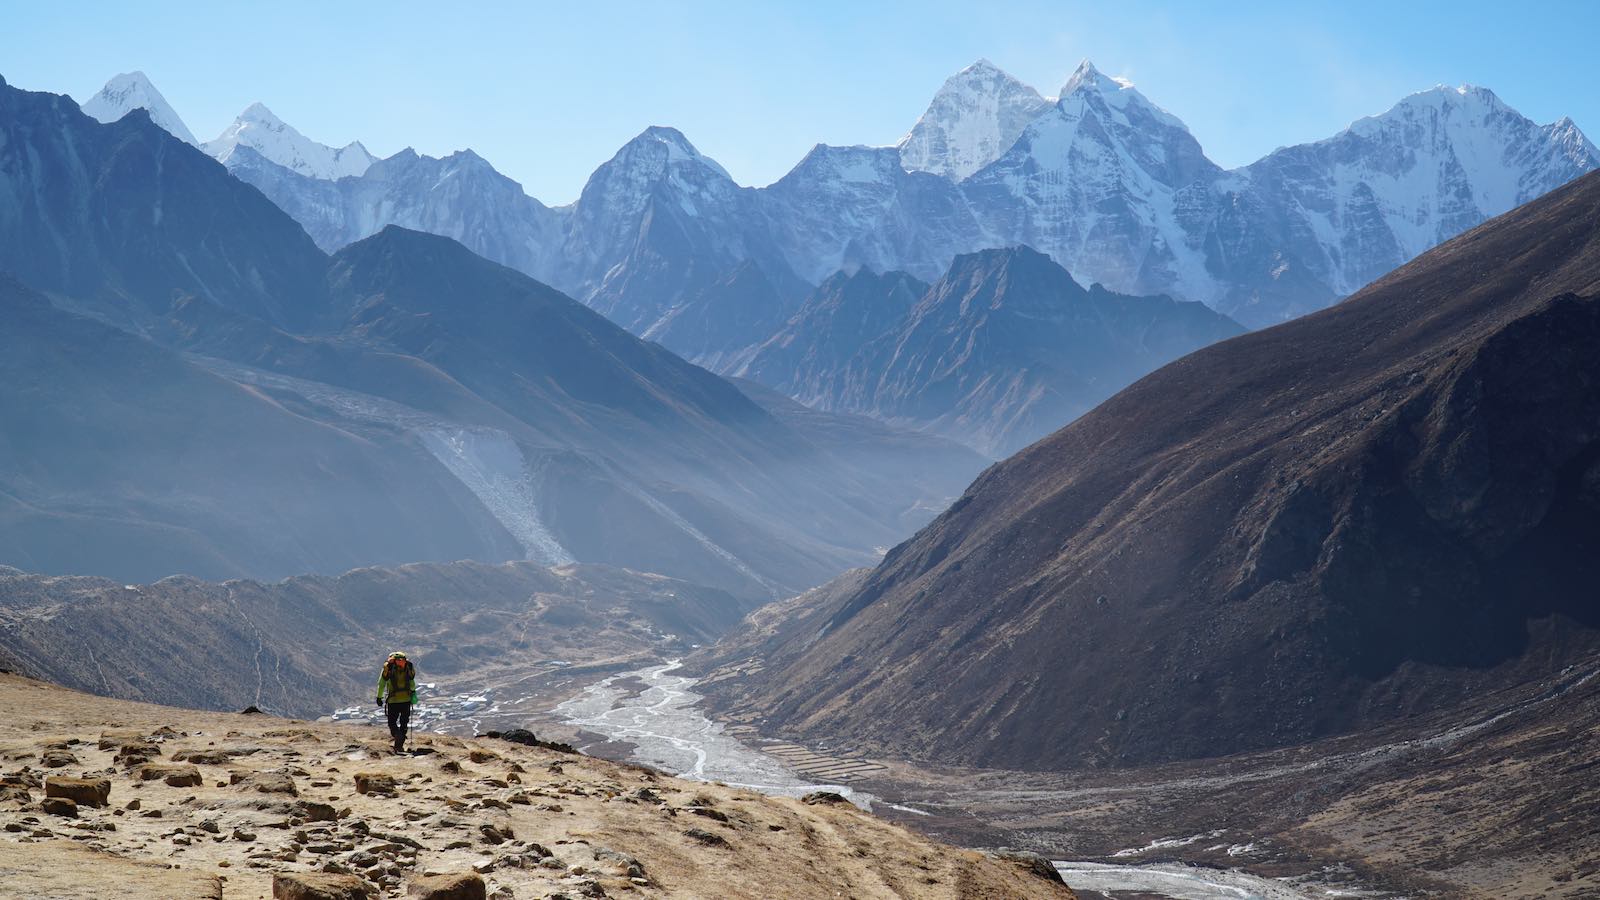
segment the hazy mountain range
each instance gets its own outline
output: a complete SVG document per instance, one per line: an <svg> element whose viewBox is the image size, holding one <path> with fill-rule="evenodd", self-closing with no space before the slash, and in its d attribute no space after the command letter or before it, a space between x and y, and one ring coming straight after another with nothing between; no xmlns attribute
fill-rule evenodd
<svg viewBox="0 0 1600 900"><path fill-rule="evenodd" d="M293 213L329 251L393 223L437 231L594 304L637 333L646 333L693 289L706 286L746 259L814 286L841 269L903 270L926 281L939 277L959 253L1023 244L1051 256L1082 283L1205 303L1254 327L1325 306L1446 238L1558 186L1600 164L1600 154L1569 118L1541 126L1527 120L1484 87L1434 88L1410 97L1324 141L1283 148L1244 168L1226 171L1211 162L1180 119L1145 98L1135 87L1083 63L1051 99L982 61L949 78L897 148L818 146L785 177L765 188L743 188L671 128L649 128L598 169L576 203L550 209L472 170L493 171L479 159L430 160L418 180L368 170L372 161L358 143L339 150L313 144L255 104L206 149ZM85 105L102 119L145 103L181 137L187 132L147 80L121 75ZM263 172L263 161L315 180L367 177L375 186L342 190L337 204L304 202L323 187ZM647 288L628 276L640 269L672 278L669 286ZM518 227L481 228L484 220L519 222ZM240 145L261 155L238 159Z"/></svg>
<svg viewBox="0 0 1600 900"><path fill-rule="evenodd" d="M358 142L338 149L314 143L255 103L205 149L299 221L319 246L330 253L392 224L452 237L475 251L568 292L623 326L717 372L745 375L827 409L859 411L952 436L988 453L1005 453L1051 431L1154 365L1089 371L1078 361L1076 376L1098 386L1063 404L1038 406L1023 420L1006 422L1009 412L973 414L969 395L906 382L896 390L921 396L914 409L825 392L815 374L749 362L770 341L806 344L809 318L791 321L818 288L839 272L903 273L922 283L943 279L960 255L1023 245L1049 256L1078 282L1117 293L1198 302L1253 328L1325 307L1439 242L1600 166L1600 154L1569 119L1537 126L1483 88L1436 88L1414 95L1324 141L1281 149L1231 172L1212 163L1180 119L1086 62L1049 98L983 60L948 79L907 136L896 147L816 147L785 176L766 188L743 187L672 127L649 127L594 172L577 201L557 208L543 205L469 149L438 160L409 150L375 161ZM1041 379L1034 350L996 345L994 358L966 359L960 378L1015 395ZM136 73L118 77L84 106L103 120L142 104L181 137L188 133L152 84ZM1183 353L1217 338L1202 329L1171 345ZM857 381L904 377L874 369L829 375ZM872 335L880 344L918 338L914 328ZM1161 329L1175 333L1185 326L1157 314ZM929 357L942 349L932 344L911 351ZM1064 390L1045 376L1043 392Z"/></svg>
<svg viewBox="0 0 1600 900"><path fill-rule="evenodd" d="M33 571L96 574L147 580L178 572L210 577L270 577L421 560L529 558L543 563L596 562L680 576L746 596L778 596L872 559L942 507L983 463L979 456L932 436L896 434L868 420L835 415L813 433L800 432L786 401L759 403L733 384L630 334L551 287L475 255L453 240L391 226L329 257L281 210L199 150L157 128L143 110L101 125L65 97L0 86L0 266L21 281L5 285L1 405L13 425L0 445L0 558Z"/></svg>

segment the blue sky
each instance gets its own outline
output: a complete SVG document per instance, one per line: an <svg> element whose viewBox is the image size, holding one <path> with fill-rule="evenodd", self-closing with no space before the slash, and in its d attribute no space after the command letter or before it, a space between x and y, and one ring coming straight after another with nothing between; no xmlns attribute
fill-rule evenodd
<svg viewBox="0 0 1600 900"><path fill-rule="evenodd" d="M1242 165L1279 146L1329 136L1360 116L1380 112L1402 96L1438 83L1483 85L1541 124L1568 114L1600 140L1600 2L1234 2L1001 2L979 3L763 2L367 3L34 3L8 10L0 34L0 73L17 86L87 98L113 73L144 69L201 140L212 138L249 102L260 100L311 138L337 145L358 138L380 156L411 146L434 156L470 146L547 203L573 200L590 172L648 124L674 125L743 184L766 184L781 176L814 144L889 144L908 130L945 77L982 56L1050 95L1083 57L1134 81L1147 96L1184 120L1213 159L1224 166Z"/></svg>

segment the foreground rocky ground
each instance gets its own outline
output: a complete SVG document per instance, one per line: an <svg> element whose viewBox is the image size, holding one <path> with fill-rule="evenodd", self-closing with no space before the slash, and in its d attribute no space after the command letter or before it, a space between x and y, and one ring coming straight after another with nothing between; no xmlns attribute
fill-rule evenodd
<svg viewBox="0 0 1600 900"><path fill-rule="evenodd" d="M579 897L1070 897L1072 892L1020 863L941 845L828 796L791 800L676 778L554 749L499 740L418 735L415 756L385 754L382 733L370 727L318 724L267 716L197 712L89 696L8 674L0 677L0 851L0 894L34 898L322 898L386 896L530 898Z"/></svg>

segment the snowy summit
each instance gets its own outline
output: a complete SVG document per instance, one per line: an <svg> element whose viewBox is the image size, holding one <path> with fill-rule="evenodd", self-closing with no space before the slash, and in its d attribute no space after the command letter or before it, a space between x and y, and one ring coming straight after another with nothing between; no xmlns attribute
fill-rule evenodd
<svg viewBox="0 0 1600 900"><path fill-rule="evenodd" d="M203 148L207 153L225 164L238 146L247 146L268 160L303 175L324 180L336 180L343 177L362 175L376 160L358 141L337 149L311 140L280 119L261 103L254 103L240 114L217 138L204 144Z"/></svg>
<svg viewBox="0 0 1600 900"><path fill-rule="evenodd" d="M108 123L117 121L134 109L144 108L154 123L185 142L198 147L199 143L180 117L141 70L117 75L108 81L100 91L80 106L83 112L101 122Z"/></svg>

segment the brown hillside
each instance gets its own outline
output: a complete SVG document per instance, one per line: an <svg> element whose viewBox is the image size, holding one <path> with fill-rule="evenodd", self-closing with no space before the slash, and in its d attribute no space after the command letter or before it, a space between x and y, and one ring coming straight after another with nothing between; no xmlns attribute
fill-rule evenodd
<svg viewBox="0 0 1600 900"><path fill-rule="evenodd" d="M847 804L772 798L719 785L688 782L583 756L501 741L422 736L415 741L427 754L401 757L384 754L375 729L314 724L259 715L210 714L97 698L9 675L0 680L0 778L0 894L31 897L264 898L291 875L347 873L374 896L458 897L421 891L426 875L480 875L494 898L589 897L1071 897L1071 892L1012 863L931 842ZM51 781L78 776L108 780L109 804L66 806L46 799Z"/></svg>

